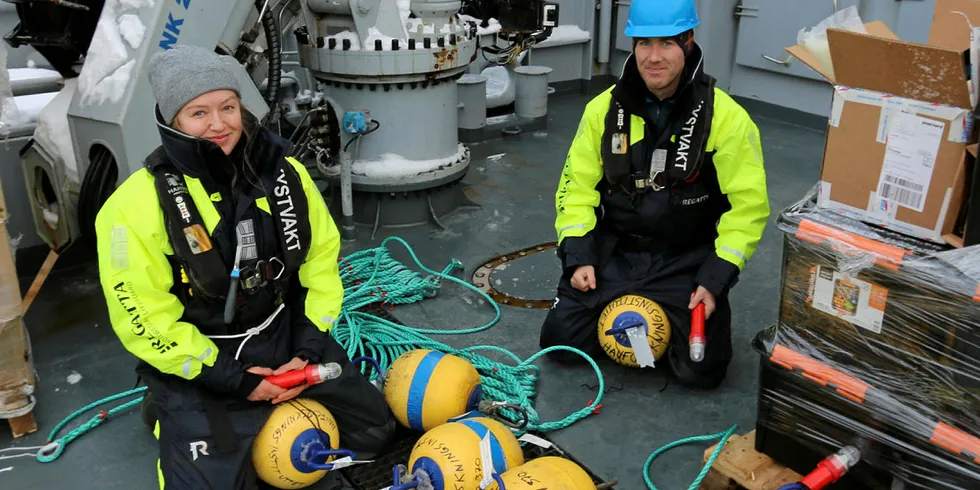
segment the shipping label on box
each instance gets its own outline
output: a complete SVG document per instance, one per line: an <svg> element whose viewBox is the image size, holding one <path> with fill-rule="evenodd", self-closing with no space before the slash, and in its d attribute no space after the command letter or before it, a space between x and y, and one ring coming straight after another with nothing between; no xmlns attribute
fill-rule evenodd
<svg viewBox="0 0 980 490"><path fill-rule="evenodd" d="M811 269L810 282L807 301L815 309L842 319L875 333L881 333L888 290L882 287L856 278L824 266L816 266Z"/></svg>
<svg viewBox="0 0 980 490"><path fill-rule="evenodd" d="M879 198L888 200L898 205L907 207L921 213L924 209L925 200L932 178L940 143L945 127L944 123L905 112L900 111L888 117L888 124L885 155L877 188Z"/></svg>

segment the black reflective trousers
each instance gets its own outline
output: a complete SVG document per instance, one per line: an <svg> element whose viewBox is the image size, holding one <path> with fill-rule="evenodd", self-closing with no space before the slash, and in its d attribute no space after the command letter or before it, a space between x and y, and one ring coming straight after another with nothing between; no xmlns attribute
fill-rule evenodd
<svg viewBox="0 0 980 490"><path fill-rule="evenodd" d="M204 407L199 389L184 381L167 380L147 376L146 380L159 423L160 470L165 490L258 490L272 489L257 478L251 459L251 448L255 435L259 432L275 406L268 402L255 403L238 400L223 400L237 441L234 450L222 453ZM381 392L351 363L345 351L331 335L325 349L324 362L339 362L344 370L341 377L311 386L296 398L316 400L329 410L338 424L341 448L354 451L358 459L371 459L381 451L394 435L396 422Z"/></svg>
<svg viewBox="0 0 980 490"><path fill-rule="evenodd" d="M688 342L691 321L691 311L688 307L691 295L696 289L695 277L702 263L714 253L711 246L679 252L639 252L619 250L614 251L602 268L597 268L596 289L583 292L572 287L570 281L574 270L568 269L559 280L555 302L541 328L540 348L561 345L574 347L597 359L607 357L598 342L598 320L603 309L608 303L625 294L634 294L656 301L665 312L670 322L671 332L668 350L657 364L657 368L666 360L673 375L682 384L693 387L707 389L715 388L725 379L732 356L731 335L731 312L727 294L716 299L716 309L705 323L706 349L704 358L699 364L690 360ZM553 351L547 355L554 360L565 363L584 362L584 358L569 351Z"/></svg>

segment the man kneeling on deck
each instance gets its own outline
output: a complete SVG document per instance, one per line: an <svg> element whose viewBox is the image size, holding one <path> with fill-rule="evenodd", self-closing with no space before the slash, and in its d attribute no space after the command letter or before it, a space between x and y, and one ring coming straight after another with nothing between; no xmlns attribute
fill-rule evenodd
<svg viewBox="0 0 980 490"><path fill-rule="evenodd" d="M658 2L634 2L624 34L632 38L634 49L617 84L593 99L586 107L563 170L556 195L558 250L563 270L554 304L541 330L541 348L557 345L574 346L595 357L604 355L597 338L597 322L603 307L624 294L636 294L657 302L666 313L672 330L665 358L676 378L685 385L711 389L723 382L731 356L731 313L727 295L761 238L770 213L759 131L744 109L714 85L716 80L703 72L703 56L692 31L699 24L694 0L666 0ZM703 301L705 307L706 352L701 362L690 361L687 347L692 308ZM570 362L582 358L566 351L552 352L553 359Z"/></svg>

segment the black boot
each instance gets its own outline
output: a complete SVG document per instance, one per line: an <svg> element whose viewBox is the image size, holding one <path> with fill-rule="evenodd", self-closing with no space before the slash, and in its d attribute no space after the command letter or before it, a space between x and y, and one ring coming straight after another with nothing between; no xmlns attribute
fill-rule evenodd
<svg viewBox="0 0 980 490"><path fill-rule="evenodd" d="M151 431L154 430L157 420L156 409L151 398L150 392L148 390L144 392L143 399L141 403L141 417L143 422Z"/></svg>

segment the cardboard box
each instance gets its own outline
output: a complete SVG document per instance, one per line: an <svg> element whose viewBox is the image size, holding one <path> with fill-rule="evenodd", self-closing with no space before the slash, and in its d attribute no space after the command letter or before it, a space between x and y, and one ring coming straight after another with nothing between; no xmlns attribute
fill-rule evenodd
<svg viewBox="0 0 980 490"><path fill-rule="evenodd" d="M952 232L963 200L963 151L972 138L971 103L964 51L900 41L881 21L866 23L867 35L832 28L826 32L834 70L832 77L805 47L797 45L785 49L826 78L835 89L820 180L819 206L921 239L944 244L943 236Z"/></svg>
<svg viewBox="0 0 980 490"><path fill-rule="evenodd" d="M2 191L2 184L0 184L0 415L17 414L21 411L30 409L31 401L28 395L32 394L34 382L32 362L29 354L30 350L22 321L21 295L6 223L8 214Z"/></svg>
<svg viewBox="0 0 980 490"><path fill-rule="evenodd" d="M933 46L961 51L969 50L970 38L970 24L980 25L980 3L975 0L935 0L933 18L927 44Z"/></svg>

